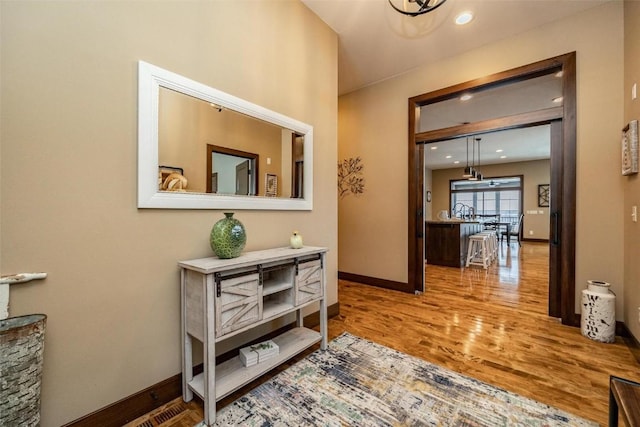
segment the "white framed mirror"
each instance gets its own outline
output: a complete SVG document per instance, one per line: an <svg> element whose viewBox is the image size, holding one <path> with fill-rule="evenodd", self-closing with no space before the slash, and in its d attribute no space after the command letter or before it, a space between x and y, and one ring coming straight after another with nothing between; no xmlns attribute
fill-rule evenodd
<svg viewBox="0 0 640 427"><path fill-rule="evenodd" d="M313 194L313 127L307 124L145 62L138 61L138 208L195 209L306 210L312 210ZM248 175L235 176L237 167L225 169L219 160L211 155L211 146L255 154L255 167L250 168L251 185L243 185L242 180ZM235 188L219 185L225 170L233 170L232 176L225 178L236 182Z"/></svg>

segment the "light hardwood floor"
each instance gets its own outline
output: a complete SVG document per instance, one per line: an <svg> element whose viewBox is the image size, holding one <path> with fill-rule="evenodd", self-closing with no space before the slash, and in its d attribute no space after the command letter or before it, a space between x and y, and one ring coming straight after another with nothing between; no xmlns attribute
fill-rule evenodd
<svg viewBox="0 0 640 427"><path fill-rule="evenodd" d="M616 343L605 344L592 341L582 336L579 328L561 325L558 320L547 316L548 280L548 248L546 244L525 242L520 249L516 243L501 245L499 261L486 270L479 268L460 269L426 265L426 291L421 295L412 295L339 280L340 315L329 321L329 338L333 338L345 331L475 378L606 425L608 418L608 375L615 375L640 381L640 367L621 338L616 336ZM160 425L174 427L192 425L190 420L203 417L199 403L191 403L183 416L177 416ZM182 404L179 398L171 404ZM576 284L577 289L584 288L583 284ZM227 404L232 400L228 399L220 404ZM129 426L140 425L139 420Z"/></svg>

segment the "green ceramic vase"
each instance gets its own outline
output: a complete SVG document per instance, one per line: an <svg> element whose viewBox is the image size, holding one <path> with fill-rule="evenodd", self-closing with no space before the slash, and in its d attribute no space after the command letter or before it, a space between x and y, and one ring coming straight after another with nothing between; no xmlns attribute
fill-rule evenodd
<svg viewBox="0 0 640 427"><path fill-rule="evenodd" d="M246 243L246 232L242 223L233 217L233 213L224 213L225 217L214 224L210 234L210 245L215 254L220 258L228 259L238 257L244 248Z"/></svg>

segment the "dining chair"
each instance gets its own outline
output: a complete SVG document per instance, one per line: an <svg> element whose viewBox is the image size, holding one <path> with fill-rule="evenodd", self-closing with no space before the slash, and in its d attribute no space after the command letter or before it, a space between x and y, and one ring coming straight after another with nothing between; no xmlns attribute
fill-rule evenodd
<svg viewBox="0 0 640 427"><path fill-rule="evenodd" d="M498 223L500 222L500 218L498 214L494 215L486 215L482 224L482 230L486 232L489 231L495 234L496 243L499 236L499 228Z"/></svg>
<svg viewBox="0 0 640 427"><path fill-rule="evenodd" d="M511 228L509 234L511 238L516 237L519 246L521 246L521 233L520 231L522 226L524 214L520 214L518 221L514 223L512 223ZM507 231L502 231L501 234L501 243L506 235L507 237Z"/></svg>

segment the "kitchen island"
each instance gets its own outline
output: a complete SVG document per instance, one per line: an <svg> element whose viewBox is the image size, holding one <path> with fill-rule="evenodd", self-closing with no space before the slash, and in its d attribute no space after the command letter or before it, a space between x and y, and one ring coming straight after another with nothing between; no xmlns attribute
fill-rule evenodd
<svg viewBox="0 0 640 427"><path fill-rule="evenodd" d="M425 243L426 263L432 265L440 265L460 268L465 265L468 245L468 237L482 230L482 225L477 221L445 220L439 221L425 221Z"/></svg>

